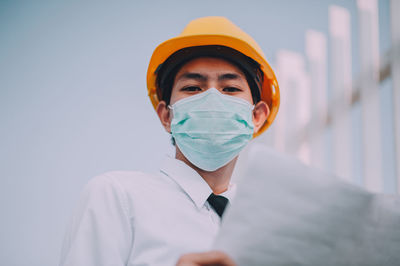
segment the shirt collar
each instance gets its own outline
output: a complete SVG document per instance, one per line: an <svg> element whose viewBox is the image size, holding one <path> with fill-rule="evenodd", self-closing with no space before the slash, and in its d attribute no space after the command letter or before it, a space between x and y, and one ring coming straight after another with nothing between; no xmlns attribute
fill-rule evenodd
<svg viewBox="0 0 400 266"><path fill-rule="evenodd" d="M186 193L192 200L199 209L203 207L208 198L212 191L206 181L193 169L185 163L183 161L167 156L164 161L160 170L160 171L174 180ZM219 195L225 196L230 201L231 201L236 191L236 185L231 183L230 182L228 189Z"/></svg>

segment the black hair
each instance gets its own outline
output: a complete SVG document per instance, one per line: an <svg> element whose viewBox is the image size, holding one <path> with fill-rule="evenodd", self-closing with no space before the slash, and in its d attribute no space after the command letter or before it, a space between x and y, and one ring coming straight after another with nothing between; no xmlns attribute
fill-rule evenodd
<svg viewBox="0 0 400 266"><path fill-rule="evenodd" d="M217 45L208 45L206 46L195 46L181 49L171 55L163 64L159 65L156 71L157 77L156 83L157 85L157 95L159 100L165 101L167 105L169 105L174 81L177 73L183 65L192 60L197 58L204 57L221 58L237 66L244 74L251 90L251 92L254 104L260 101L261 97L261 91L263 80L263 73L260 68L260 64L249 57L229 47Z"/></svg>

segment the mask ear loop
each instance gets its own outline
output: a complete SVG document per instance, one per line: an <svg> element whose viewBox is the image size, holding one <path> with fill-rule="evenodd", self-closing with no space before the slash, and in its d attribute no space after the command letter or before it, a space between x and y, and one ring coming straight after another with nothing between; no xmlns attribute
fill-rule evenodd
<svg viewBox="0 0 400 266"><path fill-rule="evenodd" d="M172 114L174 109L173 106L169 104L167 107L168 109L172 111ZM172 131L170 130L169 134L171 134L172 136ZM175 144L174 143L174 145L175 145Z"/></svg>

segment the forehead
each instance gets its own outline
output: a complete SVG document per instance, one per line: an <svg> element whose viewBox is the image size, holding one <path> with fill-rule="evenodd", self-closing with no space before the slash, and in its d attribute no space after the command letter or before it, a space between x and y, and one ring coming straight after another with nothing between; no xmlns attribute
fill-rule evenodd
<svg viewBox="0 0 400 266"><path fill-rule="evenodd" d="M220 58L206 57L202 57L191 60L183 65L177 73L176 76L177 78L181 73L190 72L198 72L211 74L214 73L216 74L229 72L237 74L245 77L244 73L234 64L226 60Z"/></svg>

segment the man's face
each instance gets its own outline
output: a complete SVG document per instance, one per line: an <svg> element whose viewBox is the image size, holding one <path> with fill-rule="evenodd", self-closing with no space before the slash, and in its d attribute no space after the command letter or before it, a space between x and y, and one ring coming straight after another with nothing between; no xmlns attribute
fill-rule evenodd
<svg viewBox="0 0 400 266"><path fill-rule="evenodd" d="M251 91L245 76L241 70L234 65L222 59L214 58L197 58L185 64L178 72L175 77L174 83L172 88L170 104L172 105L177 101L205 91L210 88L215 88L222 93L225 94L241 98L253 104L253 101Z"/></svg>
<svg viewBox="0 0 400 266"><path fill-rule="evenodd" d="M195 59L187 63L180 69L176 75L172 89L170 101L170 106L180 100L203 92L211 88L215 88L224 94L241 98L247 101L251 104L254 104L250 88L243 72L236 66L222 59L205 57ZM266 120L269 114L269 109L267 104L263 101L259 101L254 107L253 114L254 133L258 132ZM168 108L165 101L160 101L157 107L157 112L161 122L167 132L171 132L170 126L172 118L172 114Z"/></svg>

